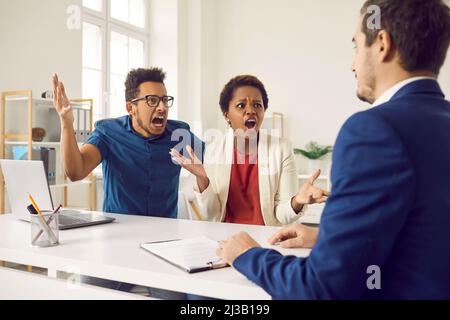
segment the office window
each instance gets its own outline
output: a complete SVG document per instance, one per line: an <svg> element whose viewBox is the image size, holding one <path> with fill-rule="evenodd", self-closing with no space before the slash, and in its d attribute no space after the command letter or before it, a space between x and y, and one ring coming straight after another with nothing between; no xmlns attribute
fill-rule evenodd
<svg viewBox="0 0 450 320"><path fill-rule="evenodd" d="M124 83L126 79L126 76L129 70L140 67L144 64L144 42L117 32L111 32L111 71L110 75L111 93L111 108L110 117L118 117L124 114L126 110L125 103L125 88Z"/></svg>
<svg viewBox="0 0 450 320"><path fill-rule="evenodd" d="M94 120L112 117L118 117L126 114L125 91L124 81L131 68L148 67L148 55L147 51L148 41L147 20L148 0L83 0L83 86L83 98L94 98Z"/></svg>
<svg viewBox="0 0 450 320"><path fill-rule="evenodd" d="M102 77L103 70L102 63L102 38L101 27L96 25L85 22L83 22L83 51L82 62L83 67L82 72L82 87L83 97L94 99L94 109L93 107L94 122L100 119L102 115L102 90L103 92Z"/></svg>
<svg viewBox="0 0 450 320"><path fill-rule="evenodd" d="M139 28L144 28L146 20L145 17L145 4L144 0L111 0L111 17L121 21L135 26Z"/></svg>
<svg viewBox="0 0 450 320"><path fill-rule="evenodd" d="M83 6L86 8L100 12L102 11L103 7L103 0L83 0Z"/></svg>

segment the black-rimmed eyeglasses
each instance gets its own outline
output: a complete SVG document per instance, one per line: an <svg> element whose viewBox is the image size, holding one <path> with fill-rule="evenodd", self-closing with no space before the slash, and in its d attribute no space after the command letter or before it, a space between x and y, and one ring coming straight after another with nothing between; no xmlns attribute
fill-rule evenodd
<svg viewBox="0 0 450 320"><path fill-rule="evenodd" d="M133 103L140 101L146 101L146 102L148 106L153 108L158 107L161 101L162 101L165 107L169 108L173 106L174 101L174 97L170 96L162 96L162 97L154 95L148 95L143 97L137 98L131 101Z"/></svg>

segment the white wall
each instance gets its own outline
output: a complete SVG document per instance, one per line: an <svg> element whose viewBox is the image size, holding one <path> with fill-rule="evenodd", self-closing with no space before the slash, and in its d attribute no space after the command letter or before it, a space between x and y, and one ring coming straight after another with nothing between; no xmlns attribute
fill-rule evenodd
<svg viewBox="0 0 450 320"><path fill-rule="evenodd" d="M1 0L0 8L0 90L33 90L35 95L39 95L44 91L51 89L50 75L57 71L65 82L68 91L72 96L77 97L81 95L81 35L81 30L69 30L66 26L68 15L65 10L72 4L80 5L82 0L17 0L11 1Z"/></svg>
<svg viewBox="0 0 450 320"><path fill-rule="evenodd" d="M70 16L67 12L69 5L81 5L81 0L16 0L12 1L0 0L0 91L33 90L33 97L39 97L45 90L51 90L51 74L57 72L65 83L68 94L73 98L81 97L82 34L80 29L67 29L67 21ZM86 204L87 187L74 187L80 189L69 193L70 203L74 205ZM11 131L18 131L23 132L26 128L18 128L22 125L27 123L22 120L11 118ZM54 200L58 205L62 200L62 188L53 191ZM57 162L59 165L59 150L57 150ZM57 172L62 173L62 168L58 167ZM59 122L54 124L59 127Z"/></svg>
<svg viewBox="0 0 450 320"><path fill-rule="evenodd" d="M281 111L287 116L288 136L296 146L302 146L312 140L325 144L333 144L339 129L343 123L351 114L369 107L355 98L356 84L351 68L354 51L351 40L355 30L362 0L348 0L344 1L324 0L317 1L297 0L218 0L218 82L222 86L234 75L249 73L258 76L265 84L270 96L270 111ZM441 82L444 90L450 98L450 56L441 75ZM225 122L220 115L216 120L219 124Z"/></svg>
<svg viewBox="0 0 450 320"><path fill-rule="evenodd" d="M333 144L343 122L352 114L370 107L356 98L356 83L351 67L354 53L351 39L355 31L360 8L365 0L334 1L330 0L311 1L298 0L152 0L151 64L161 66L168 70L168 90L177 93L177 117L187 122L198 132L211 128L226 128L218 105L220 91L229 79L239 74L249 73L258 76L265 84L270 96L270 111L283 112L286 116L286 134L293 142L294 146L303 146L308 142L314 140L324 144ZM440 81L445 92L450 96L450 57L441 73Z"/></svg>
<svg viewBox="0 0 450 320"><path fill-rule="evenodd" d="M179 57L178 53L179 43L178 29L179 25L179 0L150 0L150 27L149 64L153 67L162 67L167 74L166 85L168 93L176 97L176 102L170 112L170 118L178 118L179 94L178 90L179 86L178 73L179 65L178 61Z"/></svg>
<svg viewBox="0 0 450 320"><path fill-rule="evenodd" d="M450 50L449 48L446 61L442 69L439 77L439 81L444 92L446 96L447 100L450 100ZM450 0L446 0L446 2L450 7Z"/></svg>
<svg viewBox="0 0 450 320"><path fill-rule="evenodd" d="M211 114L210 104L214 102L217 77L216 30L216 0L193 0L187 1L179 0L180 5L178 34L179 38L178 64L179 90L179 119L189 122L195 133L200 134L205 130L216 125L214 121L215 113Z"/></svg>
<svg viewBox="0 0 450 320"><path fill-rule="evenodd" d="M176 97L175 107L170 111L170 117L179 119L189 123L194 132L200 135L203 130L216 126L217 82L217 24L216 20L217 12L216 0L150 0L150 65L161 67L168 72L166 84L168 91Z"/></svg>

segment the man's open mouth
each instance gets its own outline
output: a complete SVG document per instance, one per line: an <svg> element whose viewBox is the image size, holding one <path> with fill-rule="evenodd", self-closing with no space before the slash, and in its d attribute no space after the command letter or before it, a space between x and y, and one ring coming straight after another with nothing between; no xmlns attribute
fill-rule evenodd
<svg viewBox="0 0 450 320"><path fill-rule="evenodd" d="M248 129L253 129L255 128L257 123L256 119L249 119L245 121L245 125L247 128Z"/></svg>
<svg viewBox="0 0 450 320"><path fill-rule="evenodd" d="M162 127L160 128L164 127L164 124L165 120L164 116L158 116L156 117L152 120L152 124L156 127Z"/></svg>

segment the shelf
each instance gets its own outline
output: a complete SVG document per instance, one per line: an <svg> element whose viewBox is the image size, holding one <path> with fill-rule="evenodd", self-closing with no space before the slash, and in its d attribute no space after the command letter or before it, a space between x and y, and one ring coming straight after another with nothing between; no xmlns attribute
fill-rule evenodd
<svg viewBox="0 0 450 320"><path fill-rule="evenodd" d="M33 145L40 146L58 146L61 144L58 142L32 142ZM26 141L7 141L6 140L5 145L28 145L28 142Z"/></svg>
<svg viewBox="0 0 450 320"><path fill-rule="evenodd" d="M89 180L81 180L83 181L71 182L72 181L64 182L58 182L57 184L48 186L52 189L75 186L86 185L88 185L92 182ZM6 185L4 183L4 185L6 189Z"/></svg>
<svg viewBox="0 0 450 320"><path fill-rule="evenodd" d="M36 98L32 98L33 106L36 107L41 107L50 109L54 109L53 101L52 99ZM90 110L90 105L86 102L71 102L72 107L78 109ZM19 97L15 96L13 97L6 97L6 102L15 102L28 101L28 97Z"/></svg>
<svg viewBox="0 0 450 320"><path fill-rule="evenodd" d="M34 142L33 140L32 145L35 146L48 146L59 147L61 143L59 142ZM28 141L7 141L6 140L5 145L28 145ZM79 146L81 146L85 143L78 143Z"/></svg>
<svg viewBox="0 0 450 320"><path fill-rule="evenodd" d="M1 92L2 99L1 104L3 115L10 123L0 123L0 125L9 125L9 131L18 131L14 133L5 134L6 128L2 128L3 134L0 140L0 144L3 148L8 147L8 153L12 147L17 146L21 148L31 149L33 147L44 147L60 149L61 143L59 140L60 133L58 129L59 125L53 99L47 99L34 96L31 90L21 90L16 91ZM74 125L76 124L76 132L92 131L93 123L93 99L71 99L70 103L74 111ZM73 182L69 180L65 180L61 174L57 174L57 179L55 184L48 187L53 191L63 189L62 199L65 207L68 203L69 194L67 188L74 186L89 186L89 208L94 208L95 197L92 176L81 181ZM38 124L47 131L47 140L40 142L31 141L31 134L33 130L33 123ZM4 178L0 175L0 184L3 188L0 191L0 213L4 212L5 206ZM77 146L82 146L85 140L80 137L77 142ZM19 123L17 119L29 119ZM15 118L13 112L19 113ZM9 117L7 112L12 113Z"/></svg>
<svg viewBox="0 0 450 320"><path fill-rule="evenodd" d="M90 184L92 182L89 180L80 180L82 181L73 182L69 181L65 182L58 182L54 185L50 185L50 188L54 188L69 187L73 186L82 185Z"/></svg>

